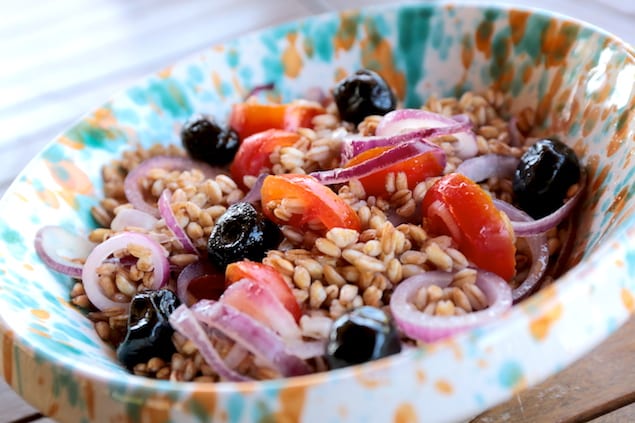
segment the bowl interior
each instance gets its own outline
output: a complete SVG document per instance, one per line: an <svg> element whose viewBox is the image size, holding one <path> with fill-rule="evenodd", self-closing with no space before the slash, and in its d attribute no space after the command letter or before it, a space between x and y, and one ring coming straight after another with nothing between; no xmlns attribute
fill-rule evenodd
<svg viewBox="0 0 635 423"><path fill-rule="evenodd" d="M130 375L115 362L113 352L98 339L88 319L68 303L73 280L49 271L33 250L34 233L44 224L61 225L75 232L86 233L96 225L89 212L101 194L100 166L136 144L177 143L180 124L197 110L224 120L232 103L238 102L254 86L274 81L278 98L284 101L304 96L310 88L330 89L342 76L359 68L371 68L382 74L394 88L405 107L418 107L430 96L458 96L468 91L500 90L512 99L509 114L533 113L533 124L536 135L557 136L575 149L588 171L588 191L577 218L576 242L566 267L579 269L575 279L556 283L559 287L528 302L538 317L555 301L572 298L590 286L587 278L610 253L607 244L631 245L622 252L633 276L633 228L635 167L633 162L635 60L631 48L598 28L540 11L453 5L399 5L309 18L243 37L192 56L139 82L84 118L53 141L25 169L0 201L0 315L3 338L3 376L19 393L46 412L52 401L58 403L56 418L71 422L99 411L105 416L128 415L138 419L149 406L138 399L159 398L177 406L182 419L197 413L186 406L197 395L217 397L217 408L200 410L201 415L230 409L231 392L245 392L244 388L229 385L209 386L151 381ZM514 310L500 325L484 330L503 347L492 361L521 363L527 386L567 364L609 333L632 311L632 304L616 311L614 301L596 307L594 317L601 320L592 326L592 335L565 350L560 331L547 336L537 351L553 351L539 372L509 344L536 337L526 326L528 310ZM320 396L319 386L330 386L334 393L344 392L332 382L358 378L364 372L390 375L390 380L399 381L408 366L461 366L445 344L406 358L395 358L373 365L295 381L280 381L248 387L250 392L270 392L256 396L267 410L279 409L284 387L301 386ZM470 376L470 384L455 382L454 394L461 396L464 389L482 389L483 394L469 396L467 404L440 411L434 400L448 395L433 389L429 392L428 415L458 418L491 406L522 386L488 387L486 371ZM605 289L632 298L635 287L618 274L614 283ZM460 349L479 349L481 332L457 339ZM337 403L334 395L322 398L329 404ZM354 406L349 416L364 416ZM365 398L366 387L352 394ZM393 407L394 394L389 394L387 405ZM44 389L54 395L38 395Z"/></svg>

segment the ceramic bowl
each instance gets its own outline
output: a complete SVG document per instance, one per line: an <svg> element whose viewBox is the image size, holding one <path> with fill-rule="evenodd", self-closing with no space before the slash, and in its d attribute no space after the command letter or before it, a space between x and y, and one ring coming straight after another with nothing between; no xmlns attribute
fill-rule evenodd
<svg viewBox="0 0 635 423"><path fill-rule="evenodd" d="M205 50L145 79L87 116L52 142L24 169L0 202L0 318L2 374L12 388L37 408L61 422L112 421L321 421L455 421L469 418L565 367L615 331L635 309L635 157L633 153L635 126L635 51L623 42L598 28L550 12L503 7L415 4L388 6L313 17L252 34ZM274 81L284 101L302 96L308 87L330 88L337 79L363 66L377 70L386 77L406 106L419 106L431 93L440 96L497 88L513 96L512 113L530 107L536 110L536 128L560 136L579 154L588 173L589 189L580 211L576 243L568 264L569 270L558 281L512 309L497 324L375 362L316 375L254 383L195 384L152 380L131 375L115 361L113 352L99 340L89 320L68 302L72 280L50 271L37 256L32 245L36 230L44 224L56 224L83 234L95 226L89 211L101 195L100 166L134 144L178 143L178 127L193 111L202 111L224 119L231 104L238 101L254 85Z"/></svg>

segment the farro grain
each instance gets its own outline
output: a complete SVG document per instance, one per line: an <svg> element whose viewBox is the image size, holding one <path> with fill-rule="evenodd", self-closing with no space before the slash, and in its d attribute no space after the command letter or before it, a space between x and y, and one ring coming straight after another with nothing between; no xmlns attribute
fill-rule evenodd
<svg viewBox="0 0 635 423"><path fill-rule="evenodd" d="M359 289L356 285L350 284L346 284L340 288L339 293L339 300L343 303L351 303L358 294Z"/></svg>
<svg viewBox="0 0 635 423"><path fill-rule="evenodd" d="M342 274L334 267L327 264L323 266L323 272L325 281L330 285L334 285L340 287L346 285L346 280Z"/></svg>
<svg viewBox="0 0 635 423"><path fill-rule="evenodd" d="M317 280L319 281L314 281L311 285L309 289L309 303L311 308L316 309L320 308L320 307L325 300L327 295L325 290L321 281Z"/></svg>
<svg viewBox="0 0 635 423"><path fill-rule="evenodd" d="M371 285L363 291L362 297L363 301L366 305L377 307L381 307L382 292L375 286Z"/></svg>
<svg viewBox="0 0 635 423"><path fill-rule="evenodd" d="M425 252L429 262L433 263L437 268L444 271L448 271L452 270L453 261L451 257L436 243L431 243L426 247Z"/></svg>
<svg viewBox="0 0 635 423"><path fill-rule="evenodd" d="M332 241L327 238L320 237L316 240L315 245L316 249L320 252L328 256L333 257L340 257L342 253L341 249Z"/></svg>

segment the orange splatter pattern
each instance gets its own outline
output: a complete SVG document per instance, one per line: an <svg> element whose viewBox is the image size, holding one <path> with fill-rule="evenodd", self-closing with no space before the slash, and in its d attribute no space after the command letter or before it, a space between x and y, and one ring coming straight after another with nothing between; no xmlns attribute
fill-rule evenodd
<svg viewBox="0 0 635 423"><path fill-rule="evenodd" d="M451 395L454 391L454 389L451 383L444 379L440 379L435 383L435 387L438 392L445 395Z"/></svg>
<svg viewBox="0 0 635 423"><path fill-rule="evenodd" d="M394 416L393 423L418 423L419 419L416 413L414 406L408 403L404 403L399 405L396 410Z"/></svg>
<svg viewBox="0 0 635 423"><path fill-rule="evenodd" d="M279 394L279 398L280 410L276 415L275 422L287 423L300 422L306 399L306 387L296 385L281 390Z"/></svg>
<svg viewBox="0 0 635 423"><path fill-rule="evenodd" d="M621 293L621 298L622 302L627 310L631 313L635 312L635 298L631 292L625 288L622 288Z"/></svg>
<svg viewBox="0 0 635 423"><path fill-rule="evenodd" d="M338 55L339 51L349 51L353 46L356 39L359 17L359 13L353 12L345 12L340 15L340 22L338 30L333 40L333 44L336 56Z"/></svg>
<svg viewBox="0 0 635 423"><path fill-rule="evenodd" d="M529 329L531 334L535 340L542 341L546 339L551 329L555 324L561 318L563 311L563 307L560 303L555 306L546 312L540 317L531 321Z"/></svg>
<svg viewBox="0 0 635 423"><path fill-rule="evenodd" d="M290 33L287 37L288 41L288 45L282 54L281 59L284 65L284 71L286 76L290 78L296 78L300 74L303 65L302 58L296 46L297 33Z"/></svg>

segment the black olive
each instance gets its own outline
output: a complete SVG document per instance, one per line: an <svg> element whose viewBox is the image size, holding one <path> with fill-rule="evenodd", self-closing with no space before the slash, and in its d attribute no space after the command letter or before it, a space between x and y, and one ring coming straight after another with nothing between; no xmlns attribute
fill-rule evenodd
<svg viewBox="0 0 635 423"><path fill-rule="evenodd" d="M538 219L553 212L563 205L568 189L579 181L581 173L579 161L574 151L564 143L556 139L542 139L531 146L521 158L513 178L513 194L516 205L534 218Z"/></svg>
<svg viewBox="0 0 635 423"><path fill-rule="evenodd" d="M339 368L366 362L399 353L401 349L401 344L398 332L392 321L387 314L380 309L369 306L363 306L341 316L334 322L330 332L325 355L331 368Z"/></svg>
<svg viewBox="0 0 635 423"><path fill-rule="evenodd" d="M178 298L172 290L162 289L154 291L146 291L139 293L134 296L130 305L127 333L124 340L117 348L117 357L130 371L137 364L146 362L155 356L167 361L171 359L172 354L176 351L171 338L174 331L168 321L170 314L181 304Z"/></svg>
<svg viewBox="0 0 635 423"><path fill-rule="evenodd" d="M367 69L362 69L349 76L338 83L334 88L333 95L341 118L346 121L356 124L360 123L366 116L373 115L383 115L395 109L397 104L395 95L385 80L377 73Z"/></svg>
<svg viewBox="0 0 635 423"><path fill-rule="evenodd" d="M206 162L212 165L224 165L230 163L233 159L239 147L239 138L237 133L231 128L223 128L217 124L214 120L204 115L197 114L190 118L183 126L181 130L181 140L184 147L188 153L192 158Z"/></svg>
<svg viewBox="0 0 635 423"><path fill-rule="evenodd" d="M268 250L277 247L281 240L281 231L275 224L254 208L253 204L246 202L232 204L217 221L210 235L207 246L208 256L211 261L218 269L223 270L230 263L244 259L255 261L261 261Z"/></svg>

